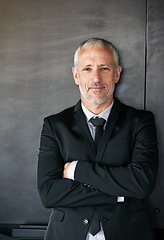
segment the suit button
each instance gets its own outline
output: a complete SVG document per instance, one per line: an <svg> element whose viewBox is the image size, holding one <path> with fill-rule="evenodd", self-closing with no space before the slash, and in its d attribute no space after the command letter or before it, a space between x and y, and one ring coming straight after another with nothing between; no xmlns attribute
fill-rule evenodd
<svg viewBox="0 0 164 240"><path fill-rule="evenodd" d="M83 221L84 225L86 225L90 222L89 221L88 219L84 219Z"/></svg>

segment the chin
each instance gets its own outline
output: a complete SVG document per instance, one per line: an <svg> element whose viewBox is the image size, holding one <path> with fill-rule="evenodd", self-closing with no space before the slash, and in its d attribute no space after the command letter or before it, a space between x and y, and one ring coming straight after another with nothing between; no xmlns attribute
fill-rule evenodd
<svg viewBox="0 0 164 240"><path fill-rule="evenodd" d="M106 97L101 98L97 99L90 98L86 98L86 100L92 104L96 105L100 105L106 102L106 101L110 98L106 96Z"/></svg>

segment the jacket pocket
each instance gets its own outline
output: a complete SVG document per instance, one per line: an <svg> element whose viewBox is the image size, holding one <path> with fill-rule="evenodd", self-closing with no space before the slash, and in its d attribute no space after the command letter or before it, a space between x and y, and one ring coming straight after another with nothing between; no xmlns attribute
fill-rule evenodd
<svg viewBox="0 0 164 240"><path fill-rule="evenodd" d="M147 220L148 222L149 218L149 215L146 209L140 209L129 213L129 217L131 221L131 222L135 222L146 221Z"/></svg>
<svg viewBox="0 0 164 240"><path fill-rule="evenodd" d="M50 216L50 220L52 221L61 222L64 220L65 213L63 211L54 209L51 214Z"/></svg>

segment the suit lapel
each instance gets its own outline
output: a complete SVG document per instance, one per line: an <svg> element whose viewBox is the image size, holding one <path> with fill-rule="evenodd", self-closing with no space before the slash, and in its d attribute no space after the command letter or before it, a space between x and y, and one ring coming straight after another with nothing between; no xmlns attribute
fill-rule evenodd
<svg viewBox="0 0 164 240"><path fill-rule="evenodd" d="M108 141L114 129L119 116L119 113L121 108L121 104L116 98L114 101L114 104L112 108L111 112L107 121L106 127L100 143L97 154L96 159L97 162L101 162L102 158L106 148L107 144Z"/></svg>
<svg viewBox="0 0 164 240"><path fill-rule="evenodd" d="M85 140L87 146L88 146L90 153L92 161L101 162L103 155L107 146L107 142L108 142L111 135L115 127L117 120L118 120L121 107L121 103L115 98L114 100L114 104L112 108L111 112L107 121L106 127L99 146L98 151L96 156L96 151L95 147L94 142L90 133L88 126L86 122L86 119L81 107L81 101L80 101L75 105L74 112L75 123L73 127L78 133L80 131Z"/></svg>
<svg viewBox="0 0 164 240"><path fill-rule="evenodd" d="M78 132L80 131L85 140L86 143L89 149L91 157L91 158L94 162L96 156L96 152L94 142L90 133L90 131L86 122L86 119L81 107L81 101L80 101L76 104L74 112L75 124L73 128L77 130Z"/></svg>

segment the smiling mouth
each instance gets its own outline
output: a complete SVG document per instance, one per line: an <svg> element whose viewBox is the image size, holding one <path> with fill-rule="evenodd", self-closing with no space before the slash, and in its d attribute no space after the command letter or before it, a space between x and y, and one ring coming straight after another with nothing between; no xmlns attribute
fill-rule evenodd
<svg viewBox="0 0 164 240"><path fill-rule="evenodd" d="M91 90L96 92L97 90L97 92L105 89L105 87L101 86L92 86L94 87L89 87L88 90Z"/></svg>
<svg viewBox="0 0 164 240"><path fill-rule="evenodd" d="M102 85L92 85L88 87L88 90L91 90L89 89L94 90L101 90L105 88L105 86L101 84Z"/></svg>

